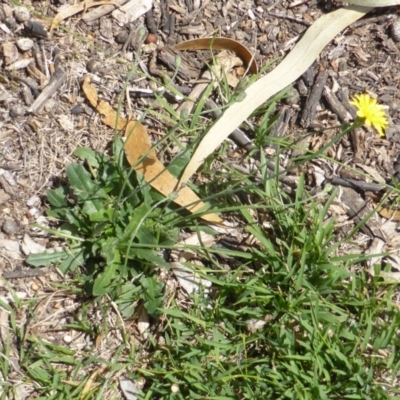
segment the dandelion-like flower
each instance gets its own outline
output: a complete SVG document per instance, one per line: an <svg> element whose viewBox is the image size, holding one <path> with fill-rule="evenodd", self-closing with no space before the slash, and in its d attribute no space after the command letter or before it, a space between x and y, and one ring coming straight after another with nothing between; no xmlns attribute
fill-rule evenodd
<svg viewBox="0 0 400 400"><path fill-rule="evenodd" d="M381 137L385 136L384 131L388 125L388 120L386 114L382 105L379 105L376 99L371 98L369 94L363 94L359 95L355 95L353 99L349 103L353 105L357 108L357 115L361 121L370 127L373 126L378 132Z"/></svg>

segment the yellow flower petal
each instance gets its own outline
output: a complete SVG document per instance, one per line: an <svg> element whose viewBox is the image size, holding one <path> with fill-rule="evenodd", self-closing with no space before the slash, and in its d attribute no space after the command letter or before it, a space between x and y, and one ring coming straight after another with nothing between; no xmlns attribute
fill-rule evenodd
<svg viewBox="0 0 400 400"><path fill-rule="evenodd" d="M378 132L381 137L384 136L384 131L388 125L388 120L385 112L382 106L378 104L377 100L372 98L367 94L362 94L360 95L355 95L349 103L353 105L357 108L357 115L359 118L364 119L364 124L368 126L373 126Z"/></svg>

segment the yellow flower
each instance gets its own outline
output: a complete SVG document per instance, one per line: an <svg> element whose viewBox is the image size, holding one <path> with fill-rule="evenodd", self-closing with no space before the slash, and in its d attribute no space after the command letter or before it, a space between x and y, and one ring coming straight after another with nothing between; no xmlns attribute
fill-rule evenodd
<svg viewBox="0 0 400 400"><path fill-rule="evenodd" d="M369 127L373 126L378 132L381 137L385 136L384 131L388 125L388 120L385 112L383 107L378 104L377 100L372 98L367 94L362 94L360 95L355 95L353 99L349 103L353 105L357 108L357 116Z"/></svg>

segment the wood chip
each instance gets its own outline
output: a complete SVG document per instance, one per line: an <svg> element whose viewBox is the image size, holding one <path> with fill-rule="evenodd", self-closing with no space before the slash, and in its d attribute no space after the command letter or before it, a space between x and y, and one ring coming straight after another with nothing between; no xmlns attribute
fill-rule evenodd
<svg viewBox="0 0 400 400"><path fill-rule="evenodd" d="M339 199L343 204L350 219L352 219L356 225L361 223L360 230L371 238L379 238L385 241L385 239L380 229L380 223L378 218L374 212L372 207L365 201L361 197L355 190L348 188L340 187Z"/></svg>
<svg viewBox="0 0 400 400"><path fill-rule="evenodd" d="M2 275L3 278L8 279L20 279L29 277L42 276L46 275L47 271L48 270L40 269L33 269L27 270L18 269L8 272L4 272Z"/></svg>
<svg viewBox="0 0 400 400"><path fill-rule="evenodd" d="M52 97L65 81L67 76L63 69L59 68L51 78L50 82L44 89L28 110L28 112L33 113L37 113L50 98Z"/></svg>
<svg viewBox="0 0 400 400"><path fill-rule="evenodd" d="M2 51L4 59L6 65L9 65L13 63L17 60L19 55L17 47L12 43L11 42L7 42L2 44Z"/></svg>
<svg viewBox="0 0 400 400"><path fill-rule="evenodd" d="M102 17L115 10L115 5L104 5L95 8L84 14L82 18L85 22L89 23L98 19ZM128 0L115 0L112 2L121 5L125 4Z"/></svg>
<svg viewBox="0 0 400 400"><path fill-rule="evenodd" d="M352 118L351 114L350 114L337 97L333 92L332 90L327 87L325 87L323 93L324 93L324 97L328 103L333 112L336 114L341 122L349 122Z"/></svg>
<svg viewBox="0 0 400 400"><path fill-rule="evenodd" d="M134 21L143 15L151 8L152 4L152 0L132 0L122 6L119 10L113 10L112 15L116 22L122 26L130 23Z"/></svg>
<svg viewBox="0 0 400 400"><path fill-rule="evenodd" d="M177 70L178 76L182 78L183 80L188 81L198 78L200 71L200 66L191 61L189 57L183 53L178 51L174 49L169 46L163 46L158 52L158 59L166 65L169 69L173 71ZM177 66L177 57L178 55L181 59L179 66Z"/></svg>
<svg viewBox="0 0 400 400"><path fill-rule="evenodd" d="M28 59L24 59L18 60L6 67L6 70L18 70L26 68L29 64L33 62L34 59L32 58L26 58Z"/></svg>
<svg viewBox="0 0 400 400"><path fill-rule="evenodd" d="M315 117L317 108L328 76L328 71L323 68L322 67L316 78L310 94L307 99L306 103L303 110L300 123L303 128L306 128L310 126Z"/></svg>

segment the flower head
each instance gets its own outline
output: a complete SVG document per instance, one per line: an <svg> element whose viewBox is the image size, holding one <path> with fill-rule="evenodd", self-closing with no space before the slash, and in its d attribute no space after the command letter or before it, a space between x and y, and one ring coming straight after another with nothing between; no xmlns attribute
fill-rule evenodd
<svg viewBox="0 0 400 400"><path fill-rule="evenodd" d="M362 94L360 95L355 95L353 99L349 103L353 105L357 108L357 116L364 121L365 124L370 127L373 126L378 132L381 137L385 136L384 131L388 125L388 120L385 112L382 106L378 104L377 100L372 98L367 94Z"/></svg>

